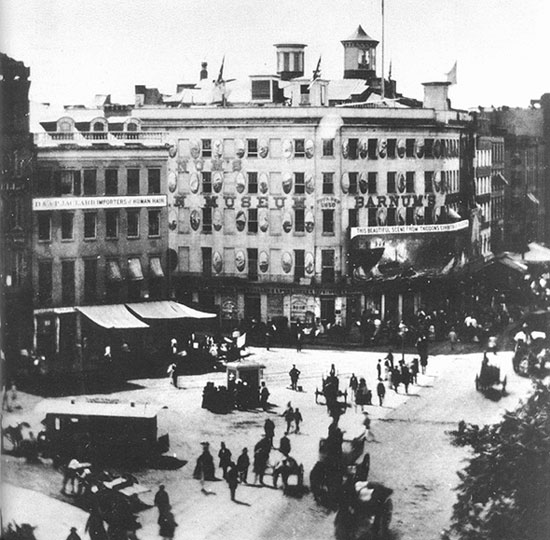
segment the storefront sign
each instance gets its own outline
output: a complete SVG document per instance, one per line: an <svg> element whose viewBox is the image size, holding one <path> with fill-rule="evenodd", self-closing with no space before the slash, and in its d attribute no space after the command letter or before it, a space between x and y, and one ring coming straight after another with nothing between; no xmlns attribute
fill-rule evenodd
<svg viewBox="0 0 550 540"><path fill-rule="evenodd" d="M427 233L452 232L462 230L468 227L468 220L463 220L455 223L445 224L421 225L389 226L361 227L355 227L351 228L351 238L361 235L402 234Z"/></svg>
<svg viewBox="0 0 550 540"><path fill-rule="evenodd" d="M33 211L58 210L94 209L99 208L122 208L153 207L163 207L167 206L167 195L155 195L151 196L96 197L68 197L46 198L33 198Z"/></svg>
<svg viewBox="0 0 550 540"><path fill-rule="evenodd" d="M335 197L326 197L319 200L318 203L321 209L335 209L337 205L340 201Z"/></svg>

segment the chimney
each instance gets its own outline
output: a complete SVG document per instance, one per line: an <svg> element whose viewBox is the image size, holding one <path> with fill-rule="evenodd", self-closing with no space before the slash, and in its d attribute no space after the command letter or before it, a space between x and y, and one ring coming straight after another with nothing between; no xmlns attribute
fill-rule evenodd
<svg viewBox="0 0 550 540"><path fill-rule="evenodd" d="M451 83L449 82L425 82L427 83L422 83L424 87L424 97L423 108L434 109L440 111L449 110L448 90Z"/></svg>
<svg viewBox="0 0 550 540"><path fill-rule="evenodd" d="M135 105L136 107L140 107L144 105L146 89L144 85L135 85Z"/></svg>
<svg viewBox="0 0 550 540"><path fill-rule="evenodd" d="M202 81L203 80L208 78L207 63L208 62L201 62L200 80Z"/></svg>

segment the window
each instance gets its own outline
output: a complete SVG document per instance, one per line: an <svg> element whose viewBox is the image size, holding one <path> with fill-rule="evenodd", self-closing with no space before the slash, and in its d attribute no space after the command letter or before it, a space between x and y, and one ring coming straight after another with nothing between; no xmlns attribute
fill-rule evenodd
<svg viewBox="0 0 550 540"><path fill-rule="evenodd" d="M348 212L348 225L350 228L353 227L358 227L358 213L357 209L349 209Z"/></svg>
<svg viewBox="0 0 550 540"><path fill-rule="evenodd" d="M202 139L202 156L205 157L211 157L212 153L211 139Z"/></svg>
<svg viewBox="0 0 550 540"><path fill-rule="evenodd" d="M304 157L305 155L305 140L303 139L294 139L294 156L297 157Z"/></svg>
<svg viewBox="0 0 550 540"><path fill-rule="evenodd" d="M211 172L202 172L202 192L205 193L212 193L212 176Z"/></svg>
<svg viewBox="0 0 550 540"><path fill-rule="evenodd" d="M321 319L324 324L333 323L335 319L335 301L334 297L321 297L320 308Z"/></svg>
<svg viewBox="0 0 550 540"><path fill-rule="evenodd" d="M396 208L394 207L389 207L387 211L387 225L392 226L396 225Z"/></svg>
<svg viewBox="0 0 550 540"><path fill-rule="evenodd" d="M358 173L356 172L350 172L348 173L349 183L349 193L352 194L357 194L358 192Z"/></svg>
<svg viewBox="0 0 550 540"><path fill-rule="evenodd" d="M294 281L298 283L300 279L305 277L305 250L294 250Z"/></svg>
<svg viewBox="0 0 550 540"><path fill-rule="evenodd" d="M257 157L258 155L258 143L257 139L247 139L247 156L250 157Z"/></svg>
<svg viewBox="0 0 550 540"><path fill-rule="evenodd" d="M294 175L295 184L294 193L297 194L304 194L305 192L305 174L302 172L295 172Z"/></svg>
<svg viewBox="0 0 550 540"><path fill-rule="evenodd" d="M105 172L105 195L118 195L118 169L106 169Z"/></svg>
<svg viewBox="0 0 550 540"><path fill-rule="evenodd" d="M202 232L206 234L208 234L212 233L212 209L211 207L207 207L202 209Z"/></svg>
<svg viewBox="0 0 550 540"><path fill-rule="evenodd" d="M105 210L106 224L106 238L117 238L119 230L119 210Z"/></svg>
<svg viewBox="0 0 550 540"><path fill-rule="evenodd" d="M334 210L323 210L322 212L323 228L323 233L327 233L332 234L334 233Z"/></svg>
<svg viewBox="0 0 550 540"><path fill-rule="evenodd" d="M321 279L322 283L334 283L335 278L334 267L334 250L322 250L321 255L322 264L322 268Z"/></svg>
<svg viewBox="0 0 550 540"><path fill-rule="evenodd" d="M409 139L406 139L406 157L414 157L414 155L415 139L411 138L407 138Z"/></svg>
<svg viewBox="0 0 550 540"><path fill-rule="evenodd" d="M290 53L288 52L284 52L283 55L283 71L290 71Z"/></svg>
<svg viewBox="0 0 550 540"><path fill-rule="evenodd" d="M397 140L393 138L389 138L388 140L387 138L387 158L391 159L395 159L396 157L396 150Z"/></svg>
<svg viewBox="0 0 550 540"><path fill-rule="evenodd" d="M387 175L387 193L396 193L396 172L388 172Z"/></svg>
<svg viewBox="0 0 550 540"><path fill-rule="evenodd" d="M302 84L301 86L300 84L300 104L303 105L309 105L310 103L310 85L306 84Z"/></svg>
<svg viewBox="0 0 550 540"><path fill-rule="evenodd" d="M256 209L249 209L248 212L248 217L247 221L248 227L248 232L254 234L258 232L258 210Z"/></svg>
<svg viewBox="0 0 550 540"><path fill-rule="evenodd" d="M139 222L140 210L127 210L127 234L128 238L135 238L139 237Z"/></svg>
<svg viewBox="0 0 550 540"><path fill-rule="evenodd" d="M323 139L323 156L326 157L330 157L334 156L334 139Z"/></svg>
<svg viewBox="0 0 550 540"><path fill-rule="evenodd" d="M295 209L295 232L297 232L301 233L305 232L305 210L303 209Z"/></svg>
<svg viewBox="0 0 550 540"><path fill-rule="evenodd" d="M358 139L354 138L350 138L348 141L349 147L349 159L353 160L358 159Z"/></svg>
<svg viewBox="0 0 550 540"><path fill-rule="evenodd" d="M38 266L38 303L43 306L51 304L52 300L52 261L48 260L49 261L39 261Z"/></svg>
<svg viewBox="0 0 550 540"><path fill-rule="evenodd" d="M375 172L369 172L367 178L367 186L368 192L369 194L373 194L377 193L377 173Z"/></svg>
<svg viewBox="0 0 550 540"><path fill-rule="evenodd" d="M414 193L415 191L415 175L414 171L408 171L410 172L406 172L406 192L409 193Z"/></svg>
<svg viewBox="0 0 550 540"><path fill-rule="evenodd" d="M433 208L431 207L425 207L424 212L424 222L427 226L433 224Z"/></svg>
<svg viewBox="0 0 550 540"><path fill-rule="evenodd" d="M127 169L127 195L139 195L140 191L140 169Z"/></svg>
<svg viewBox="0 0 550 540"><path fill-rule="evenodd" d="M368 208L367 211L367 215L368 221L367 223L369 227L372 227L377 226L377 208Z"/></svg>
<svg viewBox="0 0 550 540"><path fill-rule="evenodd" d="M51 213L47 212L40 212L37 217L38 223L38 241L51 241Z"/></svg>
<svg viewBox="0 0 550 540"><path fill-rule="evenodd" d="M415 209L412 207L407 207L406 210L406 225L410 225L414 224L414 215Z"/></svg>
<svg viewBox="0 0 550 540"><path fill-rule="evenodd" d="M378 139L368 139L368 158L371 159L377 159L378 155Z"/></svg>
<svg viewBox="0 0 550 540"><path fill-rule="evenodd" d="M268 80L251 80L252 100L271 100L271 82Z"/></svg>
<svg viewBox="0 0 550 540"><path fill-rule="evenodd" d="M323 179L322 190L323 194L333 194L334 190L334 173L329 172L325 172L324 174L323 172Z"/></svg>
<svg viewBox="0 0 550 540"><path fill-rule="evenodd" d="M161 172L159 168L152 168L148 170L148 194L160 194L161 190L160 179L160 172Z"/></svg>
<svg viewBox="0 0 550 540"><path fill-rule="evenodd" d="M72 240L73 238L74 214L71 212L61 212L61 236L62 240Z"/></svg>
<svg viewBox="0 0 550 540"><path fill-rule="evenodd" d="M248 279L254 281L258 279L258 249L254 248L247 249L248 269Z"/></svg>
<svg viewBox="0 0 550 540"><path fill-rule="evenodd" d="M251 194L257 194L258 192L258 173L256 172L249 172L248 175L248 193Z"/></svg>
<svg viewBox="0 0 550 540"><path fill-rule="evenodd" d="M424 157L427 158L433 158L433 153L434 139L425 139L424 153Z"/></svg>
<svg viewBox="0 0 550 540"><path fill-rule="evenodd" d="M85 169L83 172L83 195L96 195L97 191L97 171L94 169Z"/></svg>
<svg viewBox="0 0 550 540"><path fill-rule="evenodd" d="M75 263L74 259L69 261L61 261L61 280L62 302L65 305L69 305L74 304L75 300Z"/></svg>
<svg viewBox="0 0 550 540"><path fill-rule="evenodd" d="M49 196L54 194L53 185L53 171L50 169L39 169L36 178L34 189L36 195L41 196Z"/></svg>
<svg viewBox="0 0 550 540"><path fill-rule="evenodd" d="M97 259L84 259L84 303L92 303L96 301L97 297Z"/></svg>
<svg viewBox="0 0 550 540"><path fill-rule="evenodd" d="M160 236L160 210L148 210L148 237L156 237Z"/></svg>
<svg viewBox="0 0 550 540"><path fill-rule="evenodd" d="M55 171L54 176L56 187L56 191L60 196L69 195L74 195L78 196L81 195L81 173L77 170L62 170L58 171Z"/></svg>
<svg viewBox="0 0 550 540"><path fill-rule="evenodd" d="M212 248L208 247L201 248L202 258L202 275L205 277L210 277L212 274Z"/></svg>
<svg viewBox="0 0 550 540"><path fill-rule="evenodd" d="M433 192L433 186L432 182L433 178L433 171L425 171L424 174L424 191L425 193L429 193Z"/></svg>
<svg viewBox="0 0 550 540"><path fill-rule="evenodd" d="M84 239L96 239L96 234L97 214L94 212L84 212Z"/></svg>

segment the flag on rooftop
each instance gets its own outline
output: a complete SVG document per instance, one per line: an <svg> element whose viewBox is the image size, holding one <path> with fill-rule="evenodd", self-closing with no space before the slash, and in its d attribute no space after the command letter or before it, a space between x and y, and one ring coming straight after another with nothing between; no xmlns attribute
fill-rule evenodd
<svg viewBox="0 0 550 540"><path fill-rule="evenodd" d="M450 71L446 73L447 82L451 83L452 84L457 84L457 62L456 60L453 66Z"/></svg>

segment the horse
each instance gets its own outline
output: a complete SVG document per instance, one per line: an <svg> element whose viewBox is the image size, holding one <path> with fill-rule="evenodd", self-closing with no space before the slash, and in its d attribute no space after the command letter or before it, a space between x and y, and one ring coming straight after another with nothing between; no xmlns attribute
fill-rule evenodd
<svg viewBox="0 0 550 540"><path fill-rule="evenodd" d="M2 428L2 447L4 450L4 438L10 442L12 447L11 451L15 453L19 451L20 446L23 440L25 439L24 434L24 430L28 430L31 426L26 422L22 422L15 424L10 424L7 426Z"/></svg>

